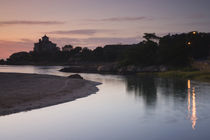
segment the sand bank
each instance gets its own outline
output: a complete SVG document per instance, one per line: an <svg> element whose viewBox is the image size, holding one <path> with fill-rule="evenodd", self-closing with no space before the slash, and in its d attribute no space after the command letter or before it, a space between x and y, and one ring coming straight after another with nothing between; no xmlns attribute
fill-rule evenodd
<svg viewBox="0 0 210 140"><path fill-rule="evenodd" d="M75 79L64 77L55 76L47 75L29 74L7 73L0 73L0 115L5 115L18 112L30 110L58 104L74 100L80 98L85 97L98 91L97 85L101 83L96 82L79 79Z"/></svg>

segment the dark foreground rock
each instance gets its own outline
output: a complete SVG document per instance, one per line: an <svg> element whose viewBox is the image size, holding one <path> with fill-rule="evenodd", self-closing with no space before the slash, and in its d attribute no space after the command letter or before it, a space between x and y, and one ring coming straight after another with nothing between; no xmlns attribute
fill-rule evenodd
<svg viewBox="0 0 210 140"><path fill-rule="evenodd" d="M144 67L132 65L126 66L119 66L116 64L104 64L106 65L90 66L70 66L62 69L59 71L66 72L83 73L103 73L120 74L133 74L143 72L163 72L168 71L168 67L162 65L160 66L146 66Z"/></svg>
<svg viewBox="0 0 210 140"><path fill-rule="evenodd" d="M80 73L84 73L82 72L89 73L96 73L97 71L97 66L71 66L64 68L59 71L63 72L67 72Z"/></svg>
<svg viewBox="0 0 210 140"><path fill-rule="evenodd" d="M68 78L79 79L85 79L83 77L78 74L74 74L69 76L68 77Z"/></svg>

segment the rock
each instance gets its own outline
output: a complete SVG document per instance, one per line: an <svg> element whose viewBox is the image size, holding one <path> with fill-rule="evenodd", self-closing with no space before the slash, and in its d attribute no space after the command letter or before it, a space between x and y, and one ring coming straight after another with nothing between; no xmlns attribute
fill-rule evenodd
<svg viewBox="0 0 210 140"><path fill-rule="evenodd" d="M126 70L126 68L124 67L120 67L122 68L118 68L117 71L119 74L124 74Z"/></svg>
<svg viewBox="0 0 210 140"><path fill-rule="evenodd" d="M144 72L142 67L137 67L136 72Z"/></svg>
<svg viewBox="0 0 210 140"><path fill-rule="evenodd" d="M159 70L160 72L164 72L168 71L168 68L165 66L161 65L160 67L159 65Z"/></svg>
<svg viewBox="0 0 210 140"><path fill-rule="evenodd" d="M59 71L64 72L68 72L79 73L83 71L85 69L83 67L77 66L73 66L65 68L64 68Z"/></svg>
<svg viewBox="0 0 210 140"><path fill-rule="evenodd" d="M69 78L80 79L85 79L83 77L78 74L74 74L67 77Z"/></svg>
<svg viewBox="0 0 210 140"><path fill-rule="evenodd" d="M132 65L129 66L128 65L126 71L129 73L135 73L136 71L136 66Z"/></svg>
<svg viewBox="0 0 210 140"><path fill-rule="evenodd" d="M119 67L115 64L104 64L97 67L97 72L102 73L113 73L117 72L117 68Z"/></svg>
<svg viewBox="0 0 210 140"><path fill-rule="evenodd" d="M192 68L195 69L202 71L209 72L210 72L210 67L209 60L203 60L199 61L194 61L192 64Z"/></svg>
<svg viewBox="0 0 210 140"><path fill-rule="evenodd" d="M86 65L82 66L72 66L60 69L59 71L64 72L80 73L97 73L97 67L95 66L89 66Z"/></svg>
<svg viewBox="0 0 210 140"><path fill-rule="evenodd" d="M159 71L157 67L158 66L149 66L145 67L141 70L144 72L158 72Z"/></svg>
<svg viewBox="0 0 210 140"><path fill-rule="evenodd" d="M100 65L102 66L98 66L97 69L98 72L110 72L112 68L110 66Z"/></svg>

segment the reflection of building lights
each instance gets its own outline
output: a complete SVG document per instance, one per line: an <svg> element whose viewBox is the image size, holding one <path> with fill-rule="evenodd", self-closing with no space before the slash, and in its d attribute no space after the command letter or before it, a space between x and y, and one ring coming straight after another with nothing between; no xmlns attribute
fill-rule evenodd
<svg viewBox="0 0 210 140"><path fill-rule="evenodd" d="M195 88L193 88L192 99L192 114L191 118L192 122L192 128L195 129L197 119L196 108L196 99L195 92Z"/></svg>
<svg viewBox="0 0 210 140"><path fill-rule="evenodd" d="M191 82L192 81L188 80L188 89L192 88L191 87Z"/></svg>
<svg viewBox="0 0 210 140"><path fill-rule="evenodd" d="M192 122L192 127L194 130L196 125L197 119L196 104L196 100L195 89L193 86L192 93L192 107L191 104L191 82L192 81L188 80L188 119L189 117L191 120ZM190 113L191 114L191 118L190 117Z"/></svg>
<svg viewBox="0 0 210 140"><path fill-rule="evenodd" d="M190 118L190 114L191 104L191 96L190 93L191 95L190 90L188 87L188 118Z"/></svg>

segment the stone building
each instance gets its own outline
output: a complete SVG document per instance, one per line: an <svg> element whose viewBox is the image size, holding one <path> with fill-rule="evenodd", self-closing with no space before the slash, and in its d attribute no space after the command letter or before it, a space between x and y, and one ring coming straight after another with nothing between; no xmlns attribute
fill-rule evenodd
<svg viewBox="0 0 210 140"><path fill-rule="evenodd" d="M45 36L43 36L41 40L40 38L38 43L34 43L34 52L39 53L55 53L59 51L60 50L59 47L56 47L58 46L50 41L49 40L49 36L48 38L45 34Z"/></svg>

